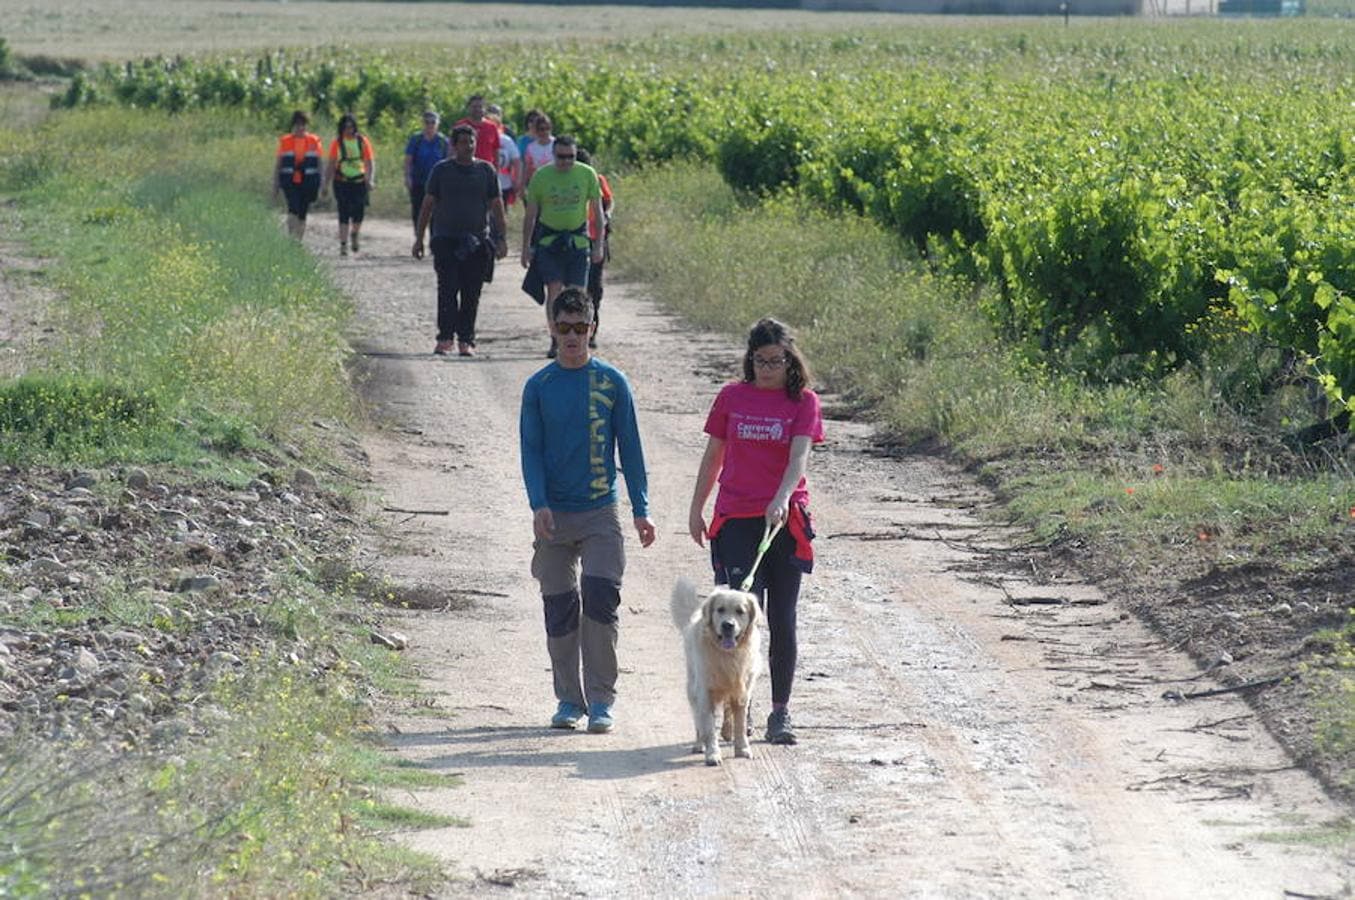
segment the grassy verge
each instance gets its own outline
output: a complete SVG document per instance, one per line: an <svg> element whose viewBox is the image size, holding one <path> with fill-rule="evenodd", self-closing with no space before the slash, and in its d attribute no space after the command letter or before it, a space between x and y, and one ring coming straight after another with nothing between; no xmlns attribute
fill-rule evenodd
<svg viewBox="0 0 1355 900"><path fill-rule="evenodd" d="M46 447L32 445L32 435L9 436L0 454L11 459L58 450L68 456L135 458L138 454L171 459L212 432L284 437L295 424L316 417L345 418L350 410L343 365L347 351L341 334L349 304L298 245L278 238L273 214L259 201L268 174L267 138L225 126L220 119L118 113L54 117L35 130L8 134L3 189L19 198L25 238L36 253L55 259L52 279L65 300L56 323L63 342L46 362L48 381L10 387L35 416L66 418L67 434L46 437ZM74 374L141 399L143 416L124 420L127 441L81 440L82 420L64 417L60 409L69 399L53 380ZM51 154L53 146L81 146L81 154Z"/></svg>
<svg viewBox="0 0 1355 900"><path fill-rule="evenodd" d="M368 650L352 635L330 634L353 657L351 670L319 679L298 674L270 659L258 659L247 671L222 679L194 713L191 737L178 741L172 752L140 753L21 736L8 746L0 772L0 827L7 839L0 853L0 884L10 896L109 896L180 897L188 895L334 896L388 881L431 888L439 876L436 861L381 841L380 832L451 824L382 802L377 792L382 786L428 785L435 773L411 774L379 757L366 733L368 717L361 699L370 671L390 663L361 659Z"/></svg>
<svg viewBox="0 0 1355 900"><path fill-rule="evenodd" d="M146 462L161 492L150 505L198 493L220 507L252 480L298 462L326 463L334 451L309 424L352 420L354 408L346 374L348 301L313 258L283 234L265 201L275 135L213 117L119 112L24 118L21 125L0 126L0 187L21 227L9 237L45 262L44 278L61 302L45 314L54 333L20 379L0 380L0 460L18 480L50 483L52 465L95 468L113 488L90 501L106 511L73 528L90 532L98 521L121 521L121 558L82 559L98 576L82 593L55 587L27 596L27 552L0 550L0 625L23 631L34 647L78 636L98 648L111 628L134 629L156 646L214 647L249 634L220 638L222 608L178 610L177 561L149 558L174 545L151 509L122 487L117 465ZM289 548L275 559L254 548L248 567L213 565L241 590L228 598L236 624L248 613L268 644L213 669L206 660L182 660L205 671L199 693L170 691L175 671L143 667L140 683L77 699L98 714L129 716L126 690L145 708L146 742L110 740L104 724L56 714L61 740L23 731L23 706L7 703L6 729L21 724L0 749L0 893L19 896L122 895L337 896L392 882L419 889L437 879L436 863L380 840L383 831L448 824L385 803L380 791L387 786L426 784L432 776L385 764L370 732L373 698L403 689L397 657L367 640L368 601L312 575L318 546L282 522L277 540ZM0 529L16 526L9 508L0 513ZM33 107L13 94L4 107ZM52 489L33 487L37 503ZM17 526L10 537L33 538Z"/></svg>
<svg viewBox="0 0 1355 900"><path fill-rule="evenodd" d="M615 261L624 274L650 282L663 301L698 323L739 335L757 317L772 314L796 326L810 359L835 392L882 422L905 445L939 441L986 475L1008 502L1008 510L1054 547L1092 547L1079 562L1093 574L1136 594L1132 602L1159 624L1191 634L1190 615L1152 607L1167 578L1206 586L1203 574L1239 587L1234 614L1257 626L1232 640L1273 641L1267 664L1292 665L1284 655L1290 642L1306 673L1302 698L1311 723L1296 752L1322 757L1329 782L1355 789L1355 717L1348 575L1355 524L1355 452L1348 446L1301 455L1274 439L1287 419L1302 420L1303 397L1294 392L1253 390L1257 348L1242 334L1229 355L1160 382L1092 385L1025 364L1003 346L979 311L979 287L936 277L901 241L859 218L828 215L808 204L780 198L756 201L734 195L713 170L677 164L616 179L619 217ZM1270 573L1263 603L1228 578L1259 563ZM1281 603L1285 589L1298 599Z"/></svg>

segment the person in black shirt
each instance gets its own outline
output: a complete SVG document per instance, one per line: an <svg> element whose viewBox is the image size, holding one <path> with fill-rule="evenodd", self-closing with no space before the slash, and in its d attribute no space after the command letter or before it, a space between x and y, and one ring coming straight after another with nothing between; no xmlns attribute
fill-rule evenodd
<svg viewBox="0 0 1355 900"><path fill-rule="evenodd" d="M472 126L458 125L452 130L452 156L436 165L429 176L412 251L416 260L424 256L424 236L432 220L431 247L437 279L438 309L435 354L447 355L455 342L460 356L474 356L476 318L481 290L492 271L493 260L507 256L506 224L498 174L493 165L475 157L476 135Z"/></svg>

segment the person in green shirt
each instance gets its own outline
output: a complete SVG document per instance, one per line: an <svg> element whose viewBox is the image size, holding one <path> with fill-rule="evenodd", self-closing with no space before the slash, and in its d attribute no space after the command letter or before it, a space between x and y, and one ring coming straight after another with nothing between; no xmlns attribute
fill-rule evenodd
<svg viewBox="0 0 1355 900"><path fill-rule="evenodd" d="M577 147L573 137L562 135L555 138L553 165L539 169L533 174L525 195L526 206L523 229L522 267L535 267L546 288L545 309L549 312L555 299L567 286L586 291L590 263L602 262L603 243L589 241L588 226L590 205L597 221L604 221L601 190L595 169L577 161ZM547 357L554 358L558 348L553 332ZM552 326L548 314L547 328Z"/></svg>

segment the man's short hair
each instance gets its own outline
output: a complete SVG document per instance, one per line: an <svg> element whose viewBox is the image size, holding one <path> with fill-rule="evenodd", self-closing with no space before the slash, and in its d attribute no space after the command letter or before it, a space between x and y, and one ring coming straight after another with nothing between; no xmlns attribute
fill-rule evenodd
<svg viewBox="0 0 1355 900"><path fill-rule="evenodd" d="M586 321L591 321L593 312L592 302L588 295L580 288L571 287L563 290L555 298L552 304L552 318L557 319L564 314L582 315Z"/></svg>
<svg viewBox="0 0 1355 900"><path fill-rule="evenodd" d="M423 112L422 117L425 121L435 122L435 123L440 121L440 115L436 110L428 109Z"/></svg>
<svg viewBox="0 0 1355 900"><path fill-rule="evenodd" d="M474 94L469 97L467 101L467 105L471 104L478 100L483 102L485 97L481 94Z"/></svg>
<svg viewBox="0 0 1355 900"><path fill-rule="evenodd" d="M491 114L500 115L502 114L502 108L497 104L491 104L486 105L486 111Z"/></svg>
<svg viewBox="0 0 1355 900"><path fill-rule="evenodd" d="M557 135L554 140L555 145L569 147L577 147L576 142L573 136L569 135Z"/></svg>
<svg viewBox="0 0 1355 900"><path fill-rule="evenodd" d="M453 127L450 138L453 145L457 144L459 140L462 136L468 136L472 142L475 142L476 134L475 130L472 126L464 124L460 124Z"/></svg>

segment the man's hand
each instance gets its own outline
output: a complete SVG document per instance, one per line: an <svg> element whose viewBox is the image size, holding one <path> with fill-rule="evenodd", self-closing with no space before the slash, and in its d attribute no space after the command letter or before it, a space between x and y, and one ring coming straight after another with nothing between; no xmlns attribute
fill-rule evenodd
<svg viewBox="0 0 1355 900"><path fill-rule="evenodd" d="M646 548L654 543L656 536L656 531L654 523L646 516L634 517L634 523L642 548Z"/></svg>
<svg viewBox="0 0 1355 900"><path fill-rule="evenodd" d="M701 547L705 547L705 539L707 531L704 518L700 509L692 509L689 514L689 534L697 545Z"/></svg>
<svg viewBox="0 0 1355 900"><path fill-rule="evenodd" d="M604 250L602 242L600 241L593 244L591 255L591 260L593 264L601 264L604 260Z"/></svg>
<svg viewBox="0 0 1355 900"><path fill-rule="evenodd" d="M506 258L508 254L508 247L506 237L500 236L495 243L495 259L502 260Z"/></svg>
<svg viewBox="0 0 1355 900"><path fill-rule="evenodd" d="M552 512L547 506L535 511L533 523L534 536L542 540L552 540L555 527ZM651 542L653 540L651 527Z"/></svg>
<svg viewBox="0 0 1355 900"><path fill-rule="evenodd" d="M521 264L524 269L530 268L532 255L532 251L530 247L524 247L521 256Z"/></svg>
<svg viewBox="0 0 1355 900"><path fill-rule="evenodd" d="M422 259L424 255L424 246L422 238L416 238L413 244L412 251L412 256L416 259Z"/></svg>

